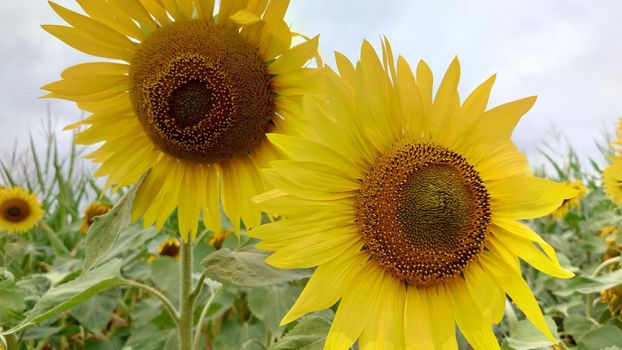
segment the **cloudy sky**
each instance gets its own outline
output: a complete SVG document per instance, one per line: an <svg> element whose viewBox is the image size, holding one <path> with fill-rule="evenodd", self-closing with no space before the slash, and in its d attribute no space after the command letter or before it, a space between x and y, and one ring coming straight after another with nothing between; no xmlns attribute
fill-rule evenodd
<svg viewBox="0 0 622 350"><path fill-rule="evenodd" d="M328 62L332 62L332 51L338 50L355 60L362 40L367 39L378 46L379 36L386 35L391 41L395 52L403 55L414 65L420 59L426 60L439 79L453 57L457 55L462 63L461 95L465 96L482 81L496 71L498 75L491 103L496 104L531 95L539 95L537 105L521 122L514 135L515 142L530 155L537 157L537 147L554 134L566 136L584 156L595 153L594 140L600 138L605 128L612 130L618 117L622 117L622 22L618 19L622 11L622 1L616 0L456 0L423 1L401 0L292 0L287 18L295 30L309 35L320 34L322 53ZM0 154L10 150L15 143L26 145L29 131L36 137L49 108L60 130L66 124L81 117L79 110L71 104L60 101L38 99L40 86L57 78L64 67L91 59L62 44L39 28L41 23L60 23L44 0L3 0L0 15L0 29L3 34L0 45ZM76 8L73 0L58 0L61 5Z"/></svg>

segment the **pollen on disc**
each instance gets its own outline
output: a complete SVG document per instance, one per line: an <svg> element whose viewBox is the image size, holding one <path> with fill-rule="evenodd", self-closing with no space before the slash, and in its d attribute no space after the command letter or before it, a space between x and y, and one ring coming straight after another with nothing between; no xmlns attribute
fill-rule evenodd
<svg viewBox="0 0 622 350"><path fill-rule="evenodd" d="M174 23L159 29L142 42L130 66L130 94L133 107L146 132L157 147L164 152L177 158L201 162L212 162L223 161L231 157L249 152L262 141L271 126L274 113L272 90L264 62L259 55L256 48L248 44L238 32L224 28L199 20Z"/></svg>
<svg viewBox="0 0 622 350"><path fill-rule="evenodd" d="M403 142L378 158L363 182L362 189L357 199L358 223L372 257L396 277L407 283L418 286L428 286L452 279L462 273L483 249L490 220L489 196L477 171L459 154L438 145Z"/></svg>

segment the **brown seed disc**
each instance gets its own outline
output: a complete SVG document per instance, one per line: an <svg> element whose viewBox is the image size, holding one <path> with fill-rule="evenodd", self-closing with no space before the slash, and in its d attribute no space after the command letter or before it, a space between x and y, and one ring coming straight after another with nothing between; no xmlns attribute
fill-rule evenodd
<svg viewBox="0 0 622 350"><path fill-rule="evenodd" d="M18 223L23 221L27 219L30 215L31 211L29 204L25 201L21 199L17 198L13 198L6 201L0 206L0 214L4 220L14 223Z"/></svg>
<svg viewBox="0 0 622 350"><path fill-rule="evenodd" d="M357 209L359 226L372 257L396 277L407 283L417 286L429 286L450 280L461 274L483 249L491 217L488 193L477 171L459 154L438 145L403 142L396 146L377 160L364 180L362 188L357 198Z"/></svg>
<svg viewBox="0 0 622 350"><path fill-rule="evenodd" d="M245 42L238 32L213 25L201 20L174 23L159 29L142 42L130 66L130 95L133 106L145 130L155 144L163 151L177 158L202 162L212 162L223 161L235 155L247 153L260 143L272 124L273 104L271 83L263 61L254 47Z"/></svg>
<svg viewBox="0 0 622 350"><path fill-rule="evenodd" d="M159 255L162 256L167 256L175 258L179 256L180 252L180 246L177 244L169 242L166 242L160 249Z"/></svg>

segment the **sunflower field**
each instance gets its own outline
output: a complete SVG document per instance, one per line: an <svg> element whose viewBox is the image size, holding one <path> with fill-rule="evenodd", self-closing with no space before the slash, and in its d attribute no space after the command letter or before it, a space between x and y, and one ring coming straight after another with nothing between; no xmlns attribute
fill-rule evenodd
<svg viewBox="0 0 622 350"><path fill-rule="evenodd" d="M361 43L357 58L334 52L334 64L325 64L318 37L299 33L284 20L289 0L76 0L79 12L50 1L60 24L42 24L49 37L93 57L58 73L58 79L43 86L45 97L73 102L84 117L64 126L74 142L67 146L49 126L44 140L31 138L28 147L3 156L0 166L0 350L402 350L524 350L537 349L622 350L622 123L598 140L599 155L583 160L569 142L541 144L541 164L535 167L511 139L517 125L536 103L535 96L490 104L496 74L487 78L464 96L460 95L461 62L455 57L445 72L434 72L424 60L413 64L395 53L389 39Z"/></svg>

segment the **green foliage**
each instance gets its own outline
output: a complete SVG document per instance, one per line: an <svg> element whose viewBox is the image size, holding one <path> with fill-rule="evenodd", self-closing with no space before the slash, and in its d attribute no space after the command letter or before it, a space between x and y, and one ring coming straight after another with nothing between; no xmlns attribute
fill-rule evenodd
<svg viewBox="0 0 622 350"><path fill-rule="evenodd" d="M0 235L0 330L17 350L44 349L161 350L178 349L177 316L162 306L168 301L175 309L179 303L180 259L158 255L158 246L163 241L177 236L175 214L159 232L153 227L143 228L142 223L130 224L129 219L136 186L123 193L106 195L102 190L100 181L92 178L78 159L81 152L73 146L65 152L50 134L43 149L38 149L33 140L27 154L15 153L0 163L0 178L3 184L25 186L42 197L47 214L43 224L24 235ZM602 155L583 163L572 148L560 153L560 147L545 146L544 158L550 163L538 171L540 175L563 181L579 179L589 187L589 193L581 202L581 207L573 209L562 219L546 217L528 223L556 249L561 263L576 273L577 277L567 280L554 279L524 264L523 274L543 309L549 326L566 348L579 350L604 349L615 350L622 342L622 324L600 297L601 292L618 286L622 280L621 263L602 264L609 247L605 237L622 246L622 211L607 198L598 179L610 150L602 145ZM300 293L312 270L279 270L265 264L266 253L253 247L256 242L243 235L239 238L231 235L218 250L207 243L213 235L202 228L194 244L193 284L202 287L196 289L194 318L195 329L202 318L203 326L199 328L199 349L210 350L321 350L334 314L331 310L311 314L282 327L280 321ZM549 349L551 344L514 306L510 306L515 318L510 313L494 330L504 350ZM96 219L86 235L79 233L82 209L94 199L116 204L109 213ZM621 232L600 238L598 234L607 225ZM469 348L459 335L462 350Z"/></svg>

